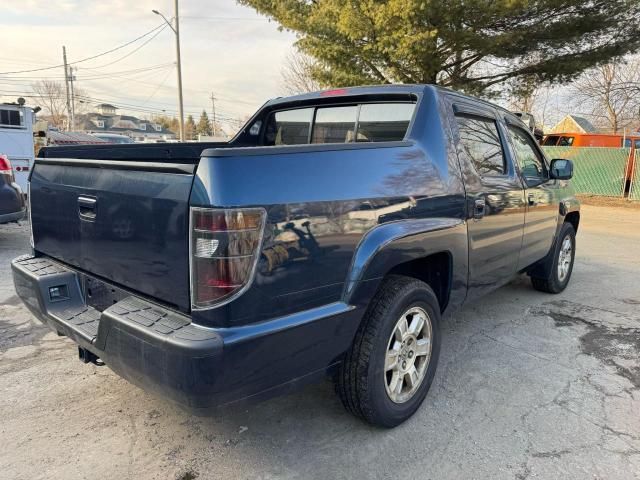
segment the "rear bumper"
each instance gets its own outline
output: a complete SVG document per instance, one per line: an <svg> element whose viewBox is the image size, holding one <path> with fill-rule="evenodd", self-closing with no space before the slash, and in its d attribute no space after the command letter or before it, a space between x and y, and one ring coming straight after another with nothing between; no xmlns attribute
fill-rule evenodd
<svg viewBox="0 0 640 480"><path fill-rule="evenodd" d="M129 296L100 312L85 303L77 272L46 257L22 256L13 260L12 269L16 292L33 314L42 322L98 357L120 376L145 389L166 397L195 412L244 399L273 394L325 374L328 368L337 363L341 355L350 345L357 328L360 312L343 304L334 304L255 325L221 329L204 328L191 323L190 317L162 307L136 296Z"/></svg>

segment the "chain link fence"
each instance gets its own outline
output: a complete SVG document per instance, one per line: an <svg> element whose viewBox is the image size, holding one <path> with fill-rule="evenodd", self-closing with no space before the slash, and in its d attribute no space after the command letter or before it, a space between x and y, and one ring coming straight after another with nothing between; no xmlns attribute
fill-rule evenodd
<svg viewBox="0 0 640 480"><path fill-rule="evenodd" d="M635 152L634 169L631 178L631 184L628 198L631 200L640 200L640 149L636 149Z"/></svg>
<svg viewBox="0 0 640 480"><path fill-rule="evenodd" d="M544 150L549 159L559 158L570 159L574 164L574 175L571 183L577 193L605 196L623 196L624 191L625 173L630 152L630 148L584 147L563 147L545 146ZM640 185L636 185L636 194L640 199Z"/></svg>

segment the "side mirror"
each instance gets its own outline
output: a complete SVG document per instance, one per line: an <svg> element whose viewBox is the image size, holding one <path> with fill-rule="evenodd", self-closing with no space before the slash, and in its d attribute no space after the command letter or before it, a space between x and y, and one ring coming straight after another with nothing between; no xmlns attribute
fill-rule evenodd
<svg viewBox="0 0 640 480"><path fill-rule="evenodd" d="M572 178L573 174L573 164L571 160L563 159L552 159L550 167L550 177L553 179L564 180L568 180Z"/></svg>

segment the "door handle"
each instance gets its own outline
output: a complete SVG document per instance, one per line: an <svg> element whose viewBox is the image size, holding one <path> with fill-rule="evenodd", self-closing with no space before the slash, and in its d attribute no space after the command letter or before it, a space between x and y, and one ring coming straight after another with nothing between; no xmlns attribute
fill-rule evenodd
<svg viewBox="0 0 640 480"><path fill-rule="evenodd" d="M537 203L536 199L534 194L530 193L529 195L528 193L528 204L531 206L535 206Z"/></svg>
<svg viewBox="0 0 640 480"><path fill-rule="evenodd" d="M96 217L96 209L97 199L92 197L79 196L78 199L78 211L80 219L85 221L94 222Z"/></svg>
<svg viewBox="0 0 640 480"><path fill-rule="evenodd" d="M475 219L479 219L483 217L485 213L485 200L483 199L476 199L474 203L474 207L473 216Z"/></svg>

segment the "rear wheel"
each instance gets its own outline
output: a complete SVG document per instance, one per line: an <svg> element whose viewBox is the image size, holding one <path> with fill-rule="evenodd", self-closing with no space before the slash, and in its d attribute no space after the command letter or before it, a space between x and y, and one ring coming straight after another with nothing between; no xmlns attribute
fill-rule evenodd
<svg viewBox="0 0 640 480"><path fill-rule="evenodd" d="M351 348L347 353L338 375L336 388L347 410L373 424L385 427L393 427L408 419L421 405L429 389L437 367L440 345L440 311L436 296L427 284L409 277L390 276L385 281L370 306Z"/></svg>
<svg viewBox="0 0 640 480"><path fill-rule="evenodd" d="M572 224L565 222L562 227L558 236L558 240L555 245L552 258L549 259L541 275L531 276L532 286L537 290L549 293L560 293L565 289L569 282L572 272L574 262L576 241L574 228Z"/></svg>

